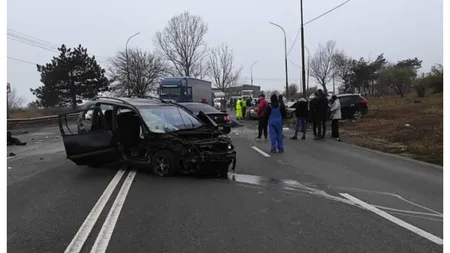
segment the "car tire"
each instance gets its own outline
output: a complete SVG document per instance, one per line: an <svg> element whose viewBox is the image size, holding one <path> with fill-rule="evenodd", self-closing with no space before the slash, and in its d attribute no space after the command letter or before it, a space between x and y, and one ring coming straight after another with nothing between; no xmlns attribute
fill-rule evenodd
<svg viewBox="0 0 450 253"><path fill-rule="evenodd" d="M151 169L154 174L161 177L168 177L173 176L177 168L177 164L176 160L175 155L172 151L166 150L162 150L157 152L152 156L151 167Z"/></svg>
<svg viewBox="0 0 450 253"><path fill-rule="evenodd" d="M353 114L353 116L352 114L353 120L360 120L363 116L363 114L361 110L357 109L356 109Z"/></svg>
<svg viewBox="0 0 450 253"><path fill-rule="evenodd" d="M218 176L219 178L228 179L229 166L230 165L226 163L224 164L219 165L217 170L218 172Z"/></svg>

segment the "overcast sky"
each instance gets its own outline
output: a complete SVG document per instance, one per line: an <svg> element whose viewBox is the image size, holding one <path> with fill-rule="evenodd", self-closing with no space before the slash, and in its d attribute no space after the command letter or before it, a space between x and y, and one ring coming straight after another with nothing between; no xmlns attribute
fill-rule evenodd
<svg viewBox="0 0 450 253"><path fill-rule="evenodd" d="M209 26L209 31L205 39L209 45L215 45L225 42L234 50L236 64L243 67L241 83L249 83L250 66L254 61L260 60L253 68L254 85L260 85L265 89L282 89L284 85L284 47L282 30L267 23L271 21L285 27L289 50L300 26L299 0L239 0L217 1L195 0L176 0L156 1L134 0L123 1L115 0L80 0L73 2L54 0L10 0L7 5L9 29L58 45L64 43L70 47L80 44L87 48L89 53L97 55L100 62L125 47L125 43L129 36L137 32L141 33L130 41L129 46L153 50L153 40L155 32L164 28L170 18L186 10L196 15L200 15ZM443 8L441 0L352 0L340 8L305 26L305 44L313 54L319 43L324 43L328 40L336 40L338 49L342 49L350 56L356 58L362 57L374 59L382 52L389 61L417 57L423 61L423 70L428 71L434 64L443 62ZM28 103L36 98L28 91L41 85L39 75L33 63L45 64L57 53L48 50L16 41L8 37L8 56L25 62L8 58L8 81ZM346 0L304 0L304 22L312 19ZM300 68L289 62L289 81L299 83ZM299 38L288 58L301 65Z"/></svg>

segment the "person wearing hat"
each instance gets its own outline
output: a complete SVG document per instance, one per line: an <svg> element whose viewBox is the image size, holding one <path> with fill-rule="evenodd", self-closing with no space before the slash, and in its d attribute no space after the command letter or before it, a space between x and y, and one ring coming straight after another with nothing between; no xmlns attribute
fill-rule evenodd
<svg viewBox="0 0 450 253"><path fill-rule="evenodd" d="M305 139L306 131L306 123L308 116L309 113L308 108L308 104L305 98L301 97L297 102L296 105L295 114L296 120L295 133L293 137L290 138L297 141L297 137L299 130L301 124L302 130L302 138L300 139Z"/></svg>

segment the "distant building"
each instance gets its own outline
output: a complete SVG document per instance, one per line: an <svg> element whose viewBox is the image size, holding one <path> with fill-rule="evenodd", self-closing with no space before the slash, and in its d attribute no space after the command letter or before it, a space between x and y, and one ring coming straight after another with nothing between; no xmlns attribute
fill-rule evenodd
<svg viewBox="0 0 450 253"><path fill-rule="evenodd" d="M254 86L247 84L243 84L243 85L226 88L225 91L229 96L240 96L242 90L253 90L253 93L256 95L254 96L259 96L260 93L261 95L261 88L260 86L252 85Z"/></svg>

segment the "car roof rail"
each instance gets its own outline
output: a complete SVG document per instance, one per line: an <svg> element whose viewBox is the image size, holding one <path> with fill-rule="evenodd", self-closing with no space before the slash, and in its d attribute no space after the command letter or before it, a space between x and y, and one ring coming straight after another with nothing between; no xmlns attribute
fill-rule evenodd
<svg viewBox="0 0 450 253"><path fill-rule="evenodd" d="M167 101L166 101L161 98L157 96L149 95L129 95L125 97L132 98L151 99L156 99L163 103L167 103Z"/></svg>
<svg viewBox="0 0 450 253"><path fill-rule="evenodd" d="M131 105L128 102L122 99L113 97L97 96L92 100L104 99L108 99L118 101L128 105Z"/></svg>

